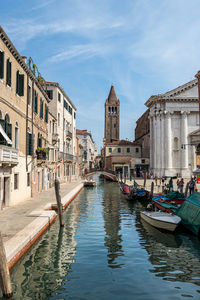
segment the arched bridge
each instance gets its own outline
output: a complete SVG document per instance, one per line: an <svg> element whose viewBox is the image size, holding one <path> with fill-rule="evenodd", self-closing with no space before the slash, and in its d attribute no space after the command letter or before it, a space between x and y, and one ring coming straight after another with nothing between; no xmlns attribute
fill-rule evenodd
<svg viewBox="0 0 200 300"><path fill-rule="evenodd" d="M89 170L85 176L86 178L96 174L101 174L110 179L114 181L118 181L118 178L115 172L107 169L93 168Z"/></svg>

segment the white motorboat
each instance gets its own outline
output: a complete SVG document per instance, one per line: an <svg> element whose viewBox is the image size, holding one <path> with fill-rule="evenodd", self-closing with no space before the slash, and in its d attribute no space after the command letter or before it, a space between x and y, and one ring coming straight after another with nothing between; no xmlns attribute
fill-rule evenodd
<svg viewBox="0 0 200 300"><path fill-rule="evenodd" d="M140 212L141 218L151 225L157 228L167 230L173 232L181 221L181 218L176 215L167 213L165 212L159 212L149 211L151 212L146 211L142 211Z"/></svg>

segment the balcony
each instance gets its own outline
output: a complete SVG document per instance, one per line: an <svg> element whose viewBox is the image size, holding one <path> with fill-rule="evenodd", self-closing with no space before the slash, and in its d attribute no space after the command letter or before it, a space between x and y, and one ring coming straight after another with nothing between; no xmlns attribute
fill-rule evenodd
<svg viewBox="0 0 200 300"><path fill-rule="evenodd" d="M52 136L52 144L55 145L58 141L58 134L57 133L53 133Z"/></svg>
<svg viewBox="0 0 200 300"><path fill-rule="evenodd" d="M64 153L59 151L58 154L58 158L60 159L64 159L64 161L68 161L73 162L71 161L76 161L76 156L73 155L68 153Z"/></svg>
<svg viewBox="0 0 200 300"><path fill-rule="evenodd" d="M7 166L12 167L16 166L19 162L19 152L18 150L4 145L0 145L0 165L3 166Z"/></svg>
<svg viewBox="0 0 200 300"><path fill-rule="evenodd" d="M37 149L36 152L37 160L40 160L45 161L47 158L47 153L48 153L46 149Z"/></svg>
<svg viewBox="0 0 200 300"><path fill-rule="evenodd" d="M66 133L66 140L71 140L72 138L72 132L68 130Z"/></svg>

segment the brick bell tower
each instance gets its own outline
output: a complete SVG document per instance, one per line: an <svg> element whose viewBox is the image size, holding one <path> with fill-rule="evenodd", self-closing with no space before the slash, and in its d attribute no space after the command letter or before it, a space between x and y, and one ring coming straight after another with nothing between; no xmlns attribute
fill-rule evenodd
<svg viewBox="0 0 200 300"><path fill-rule="evenodd" d="M119 123L120 107L120 103L119 99L117 100L116 94L114 88L114 87L112 84L108 98L106 99L105 106L105 125L104 140L105 144L109 143L116 140L119 140Z"/></svg>

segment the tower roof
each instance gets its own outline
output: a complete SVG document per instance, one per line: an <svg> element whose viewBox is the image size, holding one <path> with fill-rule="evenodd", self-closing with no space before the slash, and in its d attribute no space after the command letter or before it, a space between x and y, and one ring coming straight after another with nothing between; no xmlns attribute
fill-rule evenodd
<svg viewBox="0 0 200 300"><path fill-rule="evenodd" d="M116 95L115 90L113 85L111 85L111 87L108 98L107 97L107 102L110 103L116 103L118 101Z"/></svg>

